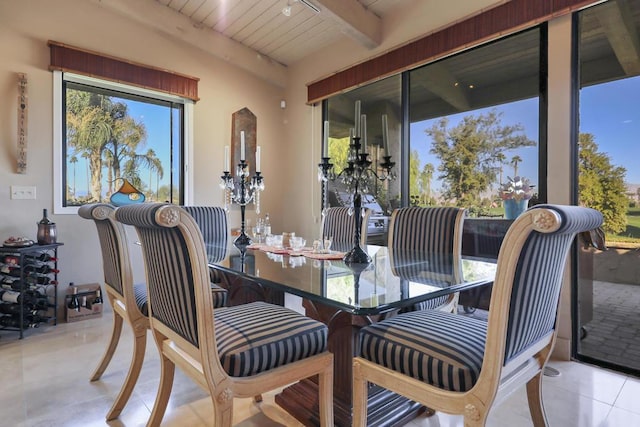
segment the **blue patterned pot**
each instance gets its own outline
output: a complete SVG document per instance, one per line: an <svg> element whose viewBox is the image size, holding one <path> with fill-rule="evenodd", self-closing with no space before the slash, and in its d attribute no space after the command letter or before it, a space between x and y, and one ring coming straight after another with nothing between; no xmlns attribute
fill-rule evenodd
<svg viewBox="0 0 640 427"><path fill-rule="evenodd" d="M503 205L505 210L505 219L515 219L527 209L528 201L527 199L518 200L512 199L508 199L503 201Z"/></svg>

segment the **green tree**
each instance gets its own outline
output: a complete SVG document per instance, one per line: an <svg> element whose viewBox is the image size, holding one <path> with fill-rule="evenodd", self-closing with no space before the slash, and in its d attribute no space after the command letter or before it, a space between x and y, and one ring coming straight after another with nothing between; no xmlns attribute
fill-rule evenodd
<svg viewBox="0 0 640 427"><path fill-rule="evenodd" d="M138 123L128 115L128 106L123 102L113 102L110 96L79 90L67 90L67 144L77 152L87 159L90 177L89 190L90 194L89 201L102 201L102 169L106 162L110 194L113 190L112 183L123 176L121 170L122 163L133 161L133 165L137 164L141 155L136 154L137 147L146 141L146 130L144 124Z"/></svg>
<svg viewBox="0 0 640 427"><path fill-rule="evenodd" d="M350 137L346 137L344 138L329 138L329 143L328 154L331 162L334 166L334 171L336 175L339 174L347 163L348 151L349 153Z"/></svg>
<svg viewBox="0 0 640 427"><path fill-rule="evenodd" d="M422 190L420 179L420 163L419 154L417 150L412 150L410 154L409 165L409 172L410 194L410 201L411 205L417 205L419 201Z"/></svg>
<svg viewBox="0 0 640 427"><path fill-rule="evenodd" d="M626 194L626 187L624 182L626 173L626 168L613 165L608 155L600 152L592 134L584 133L579 135L579 201L581 205L587 206L602 212L604 219L603 227L606 232L614 234L619 233L625 229L627 220L626 216L628 201Z"/></svg>
<svg viewBox="0 0 640 427"><path fill-rule="evenodd" d="M443 194L444 198L453 202L458 206L477 206L480 202L480 194L488 189L495 180L500 165L505 159L504 152L521 147L534 146L536 142L529 139L523 134L523 125L501 125L501 113L493 110L485 114L465 116L458 125L452 128L448 127L448 118L442 118L425 132L434 140L430 152L438 157L441 161L438 167L439 177L443 184Z"/></svg>
<svg viewBox="0 0 640 427"><path fill-rule="evenodd" d="M112 121L107 109L102 109L110 103L104 96L77 90L67 90L67 144L77 152L87 159L90 176L89 189L89 200L100 201L101 197L102 153L112 133Z"/></svg>

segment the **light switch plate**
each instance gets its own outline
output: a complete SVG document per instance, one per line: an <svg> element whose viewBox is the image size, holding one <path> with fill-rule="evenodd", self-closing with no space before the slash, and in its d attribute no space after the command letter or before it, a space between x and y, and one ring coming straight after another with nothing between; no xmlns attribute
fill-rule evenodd
<svg viewBox="0 0 640 427"><path fill-rule="evenodd" d="M11 199L36 199L36 186L11 186Z"/></svg>

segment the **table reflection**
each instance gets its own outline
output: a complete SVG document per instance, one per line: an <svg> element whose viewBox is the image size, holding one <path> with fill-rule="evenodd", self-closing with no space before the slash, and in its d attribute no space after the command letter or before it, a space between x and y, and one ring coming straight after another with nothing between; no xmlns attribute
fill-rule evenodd
<svg viewBox="0 0 640 427"><path fill-rule="evenodd" d="M255 286L286 292L314 300L356 313L367 314L410 305L417 302L440 296L463 289L490 283L495 273L495 264L462 258L455 259L437 254L406 253L390 253L387 247L367 246L367 251L372 260L371 264L345 264L341 259L331 260L321 260L289 255L284 251L276 253L250 249L240 250L231 245L225 251L213 246L206 248L216 251L209 255L209 262L212 267L227 275L250 282Z"/></svg>

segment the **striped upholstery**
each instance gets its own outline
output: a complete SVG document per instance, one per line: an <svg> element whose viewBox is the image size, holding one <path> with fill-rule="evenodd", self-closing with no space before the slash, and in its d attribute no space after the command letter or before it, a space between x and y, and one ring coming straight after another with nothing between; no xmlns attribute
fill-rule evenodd
<svg viewBox="0 0 640 427"><path fill-rule="evenodd" d="M239 377L249 376L323 352L327 347L327 328L323 324L283 307L262 302L252 303L219 309L214 312L216 328L216 335L219 354L224 369L230 376Z"/></svg>
<svg viewBox="0 0 640 427"><path fill-rule="evenodd" d="M228 241L227 214L223 208L211 206L182 206L193 218L198 225L204 240L208 258L210 263L218 262L226 258ZM214 307L220 307L226 305L227 296L222 294L223 289L218 286L217 291L213 293L214 299ZM211 283L221 283L221 277L216 269L211 268L209 269Z"/></svg>
<svg viewBox="0 0 640 427"><path fill-rule="evenodd" d="M148 297L151 308L151 316L167 326L193 345L198 346L198 335L195 302L195 297L193 272L189 255L185 250L185 237L178 227L164 228L158 225L155 217L156 211L164 204L152 203L140 204L120 207L116 212L116 219L123 223L135 226L137 232L142 244L149 293Z"/></svg>
<svg viewBox="0 0 640 427"><path fill-rule="evenodd" d="M360 357L406 375L448 390L461 391L469 390L475 383L479 375L484 352L487 325L485 321L436 310L422 310L403 314L369 326L360 330Z"/></svg>
<svg viewBox="0 0 640 427"><path fill-rule="evenodd" d="M495 322L506 322L506 346L503 364L507 363L531 348L533 344L546 337L554 330L565 261L576 233L597 228L602 222L602 215L595 210L573 206L538 205L528 210L533 214L519 217L512 227L520 227L528 221L546 232L536 231L532 226L527 237L516 232L507 234L498 259L498 270L494 287L494 298L500 301L509 288L505 282L507 267L502 266L501 260L511 260L514 255L517 259L511 294L503 301L509 301L508 316L497 316ZM445 390L462 392L470 390L478 380L482 364L491 362L484 361L485 344L491 328L499 325L440 311L427 310L402 314L364 328L360 332L360 357ZM535 217L535 209L544 209L557 212L561 219L559 228L554 231L545 227L547 212L542 212L539 217ZM519 239L526 239L521 247L516 243Z"/></svg>
<svg viewBox="0 0 640 427"><path fill-rule="evenodd" d="M449 284L458 280L461 276L459 260L461 256L461 242L464 216L466 211L462 208L444 207L423 208L419 207L398 208L393 212L390 223L388 241L392 271L394 275L413 282L433 284ZM416 304L412 309L435 309L447 303L449 296L443 296Z"/></svg>
<svg viewBox="0 0 640 427"><path fill-rule="evenodd" d="M125 268L131 268L128 259L122 259L121 255L118 250L118 242L123 239L126 243L126 234L123 226L117 222L107 220L109 215L116 209L112 206L107 204L88 204L81 206L78 210L78 215L86 219L93 220L97 228L102 256L105 284L114 289L121 297L123 294L122 271Z"/></svg>
<svg viewBox="0 0 640 427"><path fill-rule="evenodd" d="M227 223L227 215L224 209L220 207L208 206L182 206L193 218L197 224L202 234L208 257L210 262L217 262L222 260L226 257L228 236Z"/></svg>
<svg viewBox="0 0 640 427"><path fill-rule="evenodd" d="M355 219L353 214L349 215L349 208L345 207L331 207L326 210L322 224L322 237L327 236L333 237L332 249L346 251L352 248L354 244L355 224ZM366 245L368 230L368 223L371 212L369 208L362 208L363 215L361 230L361 237L360 242L362 246Z"/></svg>
<svg viewBox="0 0 640 427"><path fill-rule="evenodd" d="M565 262L570 247L577 233L598 228L602 221L601 215L596 211L573 206L537 205L530 209L548 208L557 212L561 218L561 228L554 233L532 233L522 248L516 270L510 304L505 354L505 363L515 357L532 344L554 329Z"/></svg>
<svg viewBox="0 0 640 427"><path fill-rule="evenodd" d="M195 308L195 286L198 267L195 263L207 264L207 259L194 259L188 251L187 239L196 238L183 231L180 224L190 221L195 225L190 215L181 208L174 206L174 210L160 212L157 216L179 214L179 219L169 218L169 222L176 221L176 227L159 225L155 214L164 206L171 206L157 203L123 206L116 211L116 218L121 222L135 226L142 243L148 282L151 316L171 329L194 346L199 347L197 315ZM323 352L327 349L327 327L321 323L308 318L286 308L264 303L254 303L245 305L221 308L214 310L217 344L222 363L230 375L248 376ZM199 240L193 243L205 252L203 239L200 234Z"/></svg>
<svg viewBox="0 0 640 427"><path fill-rule="evenodd" d="M149 314L147 300L147 291L146 286L143 282L142 284L134 284L134 295L136 304L143 315L148 316Z"/></svg>

